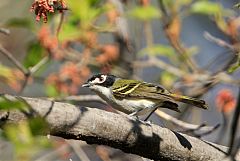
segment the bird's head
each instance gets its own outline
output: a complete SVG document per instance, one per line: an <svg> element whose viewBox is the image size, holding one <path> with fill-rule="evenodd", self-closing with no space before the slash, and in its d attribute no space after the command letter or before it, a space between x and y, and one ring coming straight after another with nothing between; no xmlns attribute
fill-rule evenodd
<svg viewBox="0 0 240 161"><path fill-rule="evenodd" d="M90 78L87 80L88 81L81 86L83 87L87 87L91 89L96 89L94 90L101 88L99 87L104 87L109 88L113 85L116 79L116 76L108 74L97 74L95 75L94 75Z"/></svg>

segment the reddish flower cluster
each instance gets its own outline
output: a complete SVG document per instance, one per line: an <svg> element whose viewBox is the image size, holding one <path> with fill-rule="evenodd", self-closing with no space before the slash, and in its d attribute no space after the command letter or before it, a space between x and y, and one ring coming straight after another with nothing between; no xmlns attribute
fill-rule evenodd
<svg viewBox="0 0 240 161"><path fill-rule="evenodd" d="M233 95L232 93L233 92L227 89L222 89L224 90L219 91L216 98L216 104L220 111L223 111L224 113L228 113L232 111L235 108L236 104L236 100Z"/></svg>
<svg viewBox="0 0 240 161"><path fill-rule="evenodd" d="M104 46L100 48L100 51L103 53L97 57L96 58L97 62L98 62L103 65L104 64L105 64L112 61L117 60L117 59L119 56L119 49L117 45L114 45L110 44L108 45L104 45Z"/></svg>
<svg viewBox="0 0 240 161"><path fill-rule="evenodd" d="M83 37L80 38L80 41L87 46L87 47L92 48L98 43L97 40L97 33L95 32L89 31L85 33Z"/></svg>
<svg viewBox="0 0 240 161"><path fill-rule="evenodd" d="M46 23L48 19L47 18L47 13L53 13L55 9L57 9L61 12L63 12L64 9L66 9L66 2L65 4L64 0L35 0L31 7L30 11L32 12L35 11L36 17L36 21L40 21L41 18L43 18L43 21Z"/></svg>
<svg viewBox="0 0 240 161"><path fill-rule="evenodd" d="M85 66L79 67L75 64L72 62L68 62L61 68L58 74L51 74L48 78L46 82L48 84L54 85L57 89L59 91L65 94L76 94L78 90L79 85L80 85L89 77L90 73L90 72L89 68Z"/></svg>
<svg viewBox="0 0 240 161"><path fill-rule="evenodd" d="M60 51L58 41L56 36L51 35L50 29L45 25L44 26L43 25L39 31L38 36L38 38L41 44L53 57L53 58L58 60L62 59L63 55L63 52Z"/></svg>

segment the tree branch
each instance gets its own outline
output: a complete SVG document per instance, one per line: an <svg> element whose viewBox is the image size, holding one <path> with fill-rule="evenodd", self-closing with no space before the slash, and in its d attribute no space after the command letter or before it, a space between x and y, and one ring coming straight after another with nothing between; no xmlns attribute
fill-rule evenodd
<svg viewBox="0 0 240 161"><path fill-rule="evenodd" d="M101 144L106 145L123 150L124 152L136 154L148 158L156 160L214 160L218 161L224 159L228 148L223 146L208 142L183 134L175 132L166 128L163 128L153 124L147 125L137 121L131 120L121 115L93 108L79 107L69 104L34 98L17 97L25 101L30 105L28 110L23 113L19 111L10 111L8 117L4 120L0 119L1 122L8 123L8 122L17 123L30 117L40 116L46 119L49 125L51 134L57 136L69 139L83 140L90 144ZM11 100L17 98L12 96L7 95L6 97ZM240 160L240 156L238 152L237 160ZM4 112L0 111L0 116Z"/></svg>
<svg viewBox="0 0 240 161"><path fill-rule="evenodd" d="M28 69L25 68L13 55L0 44L0 53L1 53L7 57L14 65L26 75L28 75L29 72Z"/></svg>

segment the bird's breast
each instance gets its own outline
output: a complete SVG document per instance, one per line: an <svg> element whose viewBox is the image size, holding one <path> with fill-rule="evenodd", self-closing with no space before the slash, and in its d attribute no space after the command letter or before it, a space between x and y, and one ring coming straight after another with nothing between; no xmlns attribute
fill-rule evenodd
<svg viewBox="0 0 240 161"><path fill-rule="evenodd" d="M146 108L151 109L153 106L154 108L155 103L153 101L145 99L124 99L120 100L115 100L116 106L120 106L116 108L122 108L123 110L118 109L123 112L125 111L129 111L127 112L130 113L141 110L146 109Z"/></svg>

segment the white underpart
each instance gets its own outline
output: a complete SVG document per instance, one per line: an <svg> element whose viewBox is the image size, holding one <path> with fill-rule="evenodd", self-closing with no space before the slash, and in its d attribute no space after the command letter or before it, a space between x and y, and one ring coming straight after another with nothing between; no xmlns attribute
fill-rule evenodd
<svg viewBox="0 0 240 161"><path fill-rule="evenodd" d="M144 99L124 99L118 100L113 96L111 88L107 88L102 86L96 85L92 85L94 86L89 87L93 90L103 99L108 103L114 108L125 113L129 114L138 111L142 111L136 114L138 115L142 115L145 114L150 111L155 107L156 103L150 100Z"/></svg>

